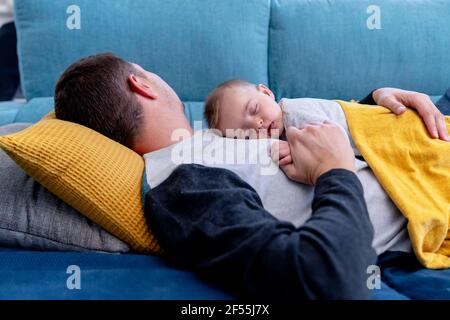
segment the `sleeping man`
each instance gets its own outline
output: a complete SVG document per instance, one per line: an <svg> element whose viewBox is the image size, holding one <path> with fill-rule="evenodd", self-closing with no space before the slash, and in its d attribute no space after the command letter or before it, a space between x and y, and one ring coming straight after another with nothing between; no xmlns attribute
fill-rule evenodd
<svg viewBox="0 0 450 320"><path fill-rule="evenodd" d="M184 114L183 104L171 87L158 76L110 54L102 54L77 61L63 73L55 88L55 111L58 118L87 126L134 150L146 159L147 180L151 188L146 194L145 209L146 218L169 258L179 265L190 268L203 277L241 297L260 297L278 299L318 298L325 299L370 299L371 293L367 286L367 268L376 263L377 254L404 245L405 234L400 226L405 223L396 217L396 226L387 237L380 232L380 245L376 253L373 247L374 231L367 208L362 185L356 174L355 156L351 147L339 128L332 124L313 125L307 130L292 129L288 134L293 165L288 178L276 171L261 174L265 163L216 163L206 156L199 160L194 156L177 163L178 151L186 151L191 145L195 148L196 136ZM401 101L409 101L408 107L416 108L424 118L431 133L437 130L443 117L434 105L424 95L402 90L381 88L367 98L394 110ZM294 224L273 211L298 219ZM212 138L207 135L201 137L200 142ZM305 176L314 187L301 184L307 182ZM257 155L263 155L264 148L260 148ZM312 189L299 190L298 186Z"/></svg>

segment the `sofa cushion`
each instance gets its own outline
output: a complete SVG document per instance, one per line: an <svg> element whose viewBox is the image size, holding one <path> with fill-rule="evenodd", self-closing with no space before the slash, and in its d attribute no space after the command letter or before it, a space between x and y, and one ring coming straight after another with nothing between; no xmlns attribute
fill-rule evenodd
<svg viewBox="0 0 450 320"><path fill-rule="evenodd" d="M29 101L25 104L19 109L15 118L14 122L21 122L34 123L38 121L47 114L54 110L54 97L45 97L43 98L35 98Z"/></svg>
<svg viewBox="0 0 450 320"><path fill-rule="evenodd" d="M80 214L44 188L32 178L27 175L4 151L0 149L0 247L16 247L35 250L70 251L88 251L125 252L129 251L128 245L110 234L99 226ZM10 134L25 129L32 124L17 123L0 127L0 135Z"/></svg>
<svg viewBox="0 0 450 320"><path fill-rule="evenodd" d="M200 279L195 273L175 266L161 257L133 254L117 254L70 252L40 252L0 248L0 300L7 300L62 300L158 300L219 300L236 298L228 293ZM81 290L68 290L67 284L69 276L73 279L73 275L67 274L68 266L80 266L81 278ZM135 309L125 308L106 307L101 310L109 309L116 313L120 310L128 313ZM155 314L155 308L151 306L152 319L167 319L176 318L167 315L161 318ZM179 314L181 309L166 310L173 314ZM78 308L81 312L86 313L85 309ZM187 317L194 319L203 317Z"/></svg>
<svg viewBox="0 0 450 320"><path fill-rule="evenodd" d="M450 115L450 87L447 91L439 100L435 101L433 100L438 108L442 113L446 115Z"/></svg>
<svg viewBox="0 0 450 320"><path fill-rule="evenodd" d="M83 56L108 51L141 65L145 68L158 74L170 84L183 100L202 101L213 87L223 81L233 78L240 78L255 82L268 83L267 66L268 28L270 13L270 0L208 0L175 1L159 0L123 0L119 1L103 0L63 0L53 1L31 0L15 0L18 47L22 85L27 100L37 97L53 96L55 82L64 69Z"/></svg>
<svg viewBox="0 0 450 320"><path fill-rule="evenodd" d="M335 99L361 99L374 89L385 86L396 87L423 92L432 95L442 95L450 85L450 24L448 18L450 7L450 1L439 1L417 0L400 1L384 0L375 2L370 0L349 1L323 0L276 0L272 2L269 54L269 63L270 85L278 97L296 98L301 97L311 97Z"/></svg>
<svg viewBox="0 0 450 320"><path fill-rule="evenodd" d="M47 114L54 110L54 97L45 97L43 98L35 98L25 103L20 104L12 103L0 103L0 124L2 119L6 122L4 124L15 122L21 122L34 123L38 121ZM185 114L189 121L192 127L194 127L196 121L201 121L203 128L208 127L203 117L204 106L204 102L198 101L183 101ZM6 116L2 118L2 109L4 105L6 110L14 109L11 115Z"/></svg>
<svg viewBox="0 0 450 320"><path fill-rule="evenodd" d="M23 105L24 104L11 101L7 101L9 102L0 102L0 126L3 125L11 123L15 121L15 118L19 110Z"/></svg>
<svg viewBox="0 0 450 320"><path fill-rule="evenodd" d="M34 179L69 205L104 228L111 233L127 243L134 249L141 252L159 253L159 245L147 226L143 211L141 192L141 184L144 167L143 159L136 153L114 141L86 127L73 123L56 119L52 113L36 124L18 133L0 137L0 147Z"/></svg>
<svg viewBox="0 0 450 320"><path fill-rule="evenodd" d="M203 114L204 110L204 102L184 102L183 101L185 114L191 126L195 130L205 129L208 128L207 122L204 118Z"/></svg>

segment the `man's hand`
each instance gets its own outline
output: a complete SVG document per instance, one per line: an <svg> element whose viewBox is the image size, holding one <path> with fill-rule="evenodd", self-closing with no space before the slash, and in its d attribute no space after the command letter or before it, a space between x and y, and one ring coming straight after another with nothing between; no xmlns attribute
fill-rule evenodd
<svg viewBox="0 0 450 320"><path fill-rule="evenodd" d="M432 138L439 138L445 141L450 141L450 138L447 131L443 114L436 107L431 100L428 95L416 92L392 88L381 88L374 91L372 95L373 98L378 105L386 107L398 115L402 114L409 107L417 110L417 111L422 118Z"/></svg>
<svg viewBox="0 0 450 320"><path fill-rule="evenodd" d="M275 162L278 162L279 167L280 166L284 166L288 164L292 163L291 151L290 150L289 144L287 141L279 140L272 145L271 154ZM277 156L278 153L278 158Z"/></svg>
<svg viewBox="0 0 450 320"><path fill-rule="evenodd" d="M290 179L305 184L314 185L319 177L324 173L332 169L339 168L355 171L354 162L355 162L354 153L350 145L339 128L335 125L326 121L322 125L311 124L302 129L298 129L294 127L287 128L286 132L290 148L292 163L281 165L281 168ZM279 158L279 153L277 149L279 145L275 144L271 151L272 159L277 162Z"/></svg>

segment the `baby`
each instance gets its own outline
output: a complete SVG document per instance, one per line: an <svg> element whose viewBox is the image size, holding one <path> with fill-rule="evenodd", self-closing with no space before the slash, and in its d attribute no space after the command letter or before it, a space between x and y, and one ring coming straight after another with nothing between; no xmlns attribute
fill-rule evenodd
<svg viewBox="0 0 450 320"><path fill-rule="evenodd" d="M281 99L278 104L271 90L262 84L257 85L241 80L230 80L220 85L210 93L206 101L204 115L210 128L219 130L224 137L245 139L264 138L277 138L285 140L285 127L294 126L300 129L310 123L320 123L326 121L330 121L338 125L352 144L355 154L359 154L355 147L349 133L344 114L338 103L330 100L314 99ZM280 141L278 145L279 165L283 166L292 162L288 142Z"/></svg>

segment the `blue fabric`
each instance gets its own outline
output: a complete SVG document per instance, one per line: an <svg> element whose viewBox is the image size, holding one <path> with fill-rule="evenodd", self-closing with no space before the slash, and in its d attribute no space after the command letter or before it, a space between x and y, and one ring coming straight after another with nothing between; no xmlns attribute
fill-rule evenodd
<svg viewBox="0 0 450 320"><path fill-rule="evenodd" d="M435 102L437 107L438 107L443 114L450 115L450 87L443 96L436 102Z"/></svg>
<svg viewBox="0 0 450 320"><path fill-rule="evenodd" d="M443 299L450 300L450 269L435 270L423 268L414 255L401 252L387 252L379 257L378 264L382 271L382 281L395 290L400 294L412 299Z"/></svg>
<svg viewBox="0 0 450 320"><path fill-rule="evenodd" d="M30 251L0 248L0 299L234 299L231 295L202 281L190 272L174 267L158 257L130 254L72 253ZM439 299L437 292L439 288L450 288L450 269L442 270L428 270L417 265L413 258L398 252L388 254L388 260L378 262L382 268L382 278L381 289L373 291L372 298L376 300L405 300L414 297L420 297L424 299ZM78 265L81 269L81 290L68 290L66 284L67 278L71 275L66 272L68 265ZM440 298L450 299L449 295Z"/></svg>
<svg viewBox="0 0 450 320"><path fill-rule="evenodd" d="M33 99L21 107L18 112L13 122L21 122L34 123L40 120L44 116L50 112L54 110L54 101L53 97L48 97L44 98L37 98Z"/></svg>
<svg viewBox="0 0 450 320"><path fill-rule="evenodd" d="M10 101L6 102L0 102L0 126L14 122L17 114L19 110L24 104Z"/></svg>
<svg viewBox="0 0 450 320"><path fill-rule="evenodd" d="M410 300L409 298L401 294L394 289L392 288L383 281L381 281L381 285L379 289L373 289L372 294L372 300Z"/></svg>
<svg viewBox="0 0 450 320"><path fill-rule="evenodd" d="M430 98L432 101L432 102L436 104L438 100L439 101L442 97L442 95L433 95L435 96L430 96Z"/></svg>
<svg viewBox="0 0 450 320"><path fill-rule="evenodd" d="M349 1L326 0L272 0L269 54L269 65L270 85L278 97L296 98L301 97L311 97L335 99L357 99L364 96L373 89L386 86L418 91L433 95L443 94L450 84L450 65L449 61L450 43L450 25L448 21L450 2L445 0L430 1L426 0L395 1L389 0L374 1L370 0ZM367 20L372 14L367 13L368 6L375 4L379 6L381 17L381 29L368 30Z"/></svg>
<svg viewBox="0 0 450 320"><path fill-rule="evenodd" d="M0 299L231 299L231 296L200 280L190 272L171 266L160 257L130 254L74 253L25 251L19 250L10 250L2 248L0 252ZM81 271L81 290L69 290L66 283L69 276L66 272L69 265L78 265Z"/></svg>
<svg viewBox="0 0 450 320"><path fill-rule="evenodd" d="M147 170L143 170L143 172L141 184L141 196L142 206L144 206L145 202L145 197L146 193L150 190L150 187L147 182L146 171Z"/></svg>
<svg viewBox="0 0 450 320"><path fill-rule="evenodd" d="M63 70L70 64L81 57L95 53L109 51L129 60L140 64L145 68L158 74L171 85L183 100L202 101L217 84L231 78L239 78L254 82L268 83L267 67L268 27L270 15L270 0L207 0L176 1L158 0L123 0L119 1L103 0L79 0L74 3L80 8L81 28L71 30L66 27L66 20L72 15L66 13L67 8L75 2L71 0L15 0L15 9L21 78L24 94L28 100L37 97L53 96L55 82Z"/></svg>

